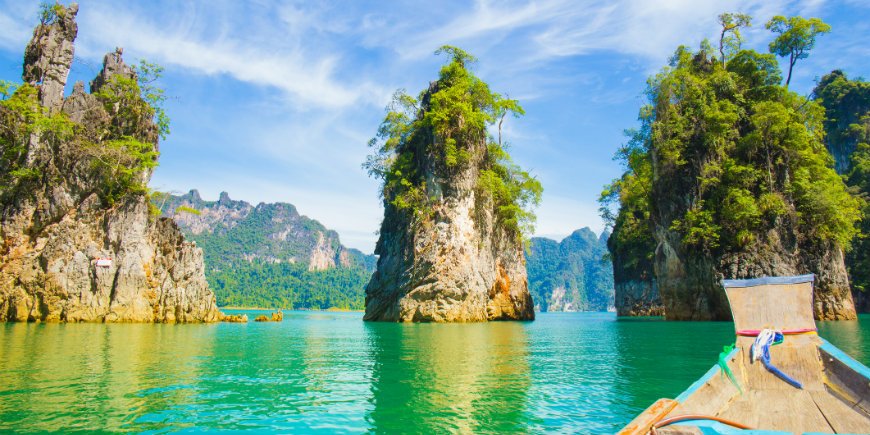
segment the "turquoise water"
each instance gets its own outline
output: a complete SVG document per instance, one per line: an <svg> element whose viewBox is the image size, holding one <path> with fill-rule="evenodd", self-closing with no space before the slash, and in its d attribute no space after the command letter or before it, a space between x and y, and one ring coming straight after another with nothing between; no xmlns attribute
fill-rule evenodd
<svg viewBox="0 0 870 435"><path fill-rule="evenodd" d="M668 322L652 319L618 320L611 313L541 314L536 321L477 324L390 324L361 322L361 313L287 312L283 323L192 325L4 324L0 330L0 431L96 430L150 432L186 431L357 432L399 433L454 432L544 432L613 433L658 397L674 397L716 363L721 346L734 338L730 322ZM870 363L870 316L862 316L859 322L821 323L820 334L863 363Z"/></svg>

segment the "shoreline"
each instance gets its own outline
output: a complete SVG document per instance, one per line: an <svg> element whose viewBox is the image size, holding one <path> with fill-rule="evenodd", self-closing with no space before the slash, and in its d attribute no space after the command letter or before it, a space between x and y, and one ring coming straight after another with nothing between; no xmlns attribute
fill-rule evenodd
<svg viewBox="0 0 870 435"><path fill-rule="evenodd" d="M227 306L223 307L218 307L219 310L236 310L259 311L275 311L279 310L286 311L297 311L330 312L364 312L364 310L347 309L331 307L326 309L297 308L290 309L282 308L247 307L234 306Z"/></svg>

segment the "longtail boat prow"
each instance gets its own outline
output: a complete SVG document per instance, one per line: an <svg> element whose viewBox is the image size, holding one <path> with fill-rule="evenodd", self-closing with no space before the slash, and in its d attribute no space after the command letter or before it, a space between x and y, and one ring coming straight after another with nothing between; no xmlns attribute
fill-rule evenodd
<svg viewBox="0 0 870 435"><path fill-rule="evenodd" d="M814 275L790 277L769 277L745 280L724 280L723 284L731 307L736 333L735 347L726 347L715 366L675 399L659 399L620 431L619 435L676 434L792 434L828 433L870 434L870 370L816 334L812 308Z"/></svg>

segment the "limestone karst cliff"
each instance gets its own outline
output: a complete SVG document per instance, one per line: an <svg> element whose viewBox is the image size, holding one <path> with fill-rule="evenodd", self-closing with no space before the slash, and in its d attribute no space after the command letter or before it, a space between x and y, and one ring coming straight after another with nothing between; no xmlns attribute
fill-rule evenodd
<svg viewBox="0 0 870 435"><path fill-rule="evenodd" d="M544 237L532 237L526 255L529 287L537 311L546 312L605 311L613 306L613 275L611 263L605 256L607 251L606 243L609 233L605 232L598 236L587 227L576 231L559 242Z"/></svg>
<svg viewBox="0 0 870 435"><path fill-rule="evenodd" d="M534 307L528 289L521 227L530 221L526 207L540 198L540 184L510 162L501 142L487 134L487 126L500 125L505 114L522 113L516 102L491 93L488 87L467 69L474 58L454 46L442 50L453 57L442 69L439 78L417 98L398 94L373 144L379 149L367 162L368 171L383 181L384 216L375 252L379 256L377 268L366 288L366 320L459 322L534 319Z"/></svg>
<svg viewBox="0 0 870 435"><path fill-rule="evenodd" d="M870 83L862 79L849 79L843 71L835 70L820 79L813 92L814 99L826 108L824 125L826 133L825 144L834 158L837 171L845 177L847 184L865 200L862 220L860 224L861 233L853 242L852 249L846 254L846 263L856 307L859 312L870 312Z"/></svg>
<svg viewBox="0 0 870 435"><path fill-rule="evenodd" d="M0 144L2 148L0 200L0 233L3 243L0 253L0 321L184 322L218 321L220 314L204 277L202 252L184 238L172 219L157 218L150 210L145 188L157 159L157 143L161 128L153 121L155 110L141 98L135 70L124 63L120 49L105 56L103 68L86 93L82 83L77 83L71 95L64 99L64 91L74 52L77 5L66 7L56 5L47 9L26 50L22 85L0 102Z"/></svg>
<svg viewBox="0 0 870 435"><path fill-rule="evenodd" d="M721 279L815 273L814 313L818 319L855 319L855 313L843 253L856 233L855 223L859 220L859 202L849 194L823 144L822 107L781 86L781 74L774 57L749 50L736 52L723 62L703 47L696 53L682 46L673 56L670 67L649 80L649 104L640 111L641 125L617 154L626 165L627 173L606 189L604 198L620 200L620 217L633 226L614 229L623 239L611 241L611 253L627 255L614 259L615 272L623 261L632 261L643 272L647 261L652 267L654 281L648 281L658 289L667 319L680 320L730 319L730 310L721 285Z"/></svg>
<svg viewBox="0 0 870 435"><path fill-rule="evenodd" d="M364 302L364 288L374 269L377 258L343 245L337 232L326 227L321 222L301 214L294 205L282 202L251 204L245 201L231 199L227 192L222 192L216 201L204 200L195 189L183 195L152 194L153 203L167 216L173 218L187 237L203 250L207 267L205 274L220 306L278 307L300 309L362 309Z"/></svg>

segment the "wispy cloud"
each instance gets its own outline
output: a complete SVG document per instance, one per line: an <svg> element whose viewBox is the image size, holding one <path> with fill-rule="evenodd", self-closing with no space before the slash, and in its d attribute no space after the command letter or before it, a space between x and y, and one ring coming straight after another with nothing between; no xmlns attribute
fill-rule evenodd
<svg viewBox="0 0 870 435"><path fill-rule="evenodd" d="M159 22L146 15L128 12L128 8L122 8L104 4L96 4L79 12L81 27L88 30L82 35L80 47L88 56L115 45L122 46L142 57L146 57L168 66L178 66L205 74L227 74L243 82L272 87L287 93L296 107L346 107L363 100L368 102L381 101L386 92L368 81L350 81L336 77L342 53L318 51L298 39L306 28L299 29L298 23L307 21L299 12L285 6L279 14L285 26L237 29L225 32L209 27L204 29L189 21L191 14L181 14L168 22ZM298 30L295 38L290 38L294 33L287 31L288 26Z"/></svg>
<svg viewBox="0 0 870 435"><path fill-rule="evenodd" d="M662 0L446 0L433 7L414 0L379 1L220 0L124 2L89 0L81 2L76 56L88 64L75 78L91 78L104 53L122 45L129 60L145 57L168 68L164 84L175 99L168 102L174 133L162 147L161 165L154 177L155 187L185 191L195 186L214 198L221 189L248 201L286 201L341 233L345 241L370 253L382 212L375 180L367 179L360 166L368 151L365 145L383 116L382 108L394 89L403 88L414 94L435 77L440 60L431 53L442 44L459 45L481 58L476 72L497 91L519 99L529 115L506 125L505 134L518 163L533 170L544 183L545 191L537 233L560 238L583 226L602 229L595 202L600 186L618 175L618 167L609 159L623 139L620 132L634 123L646 76L660 68L679 44L697 45L704 37L716 38L716 15L727 10L751 13L756 24L745 32L748 46L764 50L771 37L762 24L773 14L821 16L834 25L834 32L820 40L818 47L798 68L793 89L811 89L813 77L844 66L851 76L870 75L863 60L870 51L862 15L867 5L857 0ZM0 71L7 80L20 73L20 55L35 23L39 0L0 0L0 49L11 61Z"/></svg>

